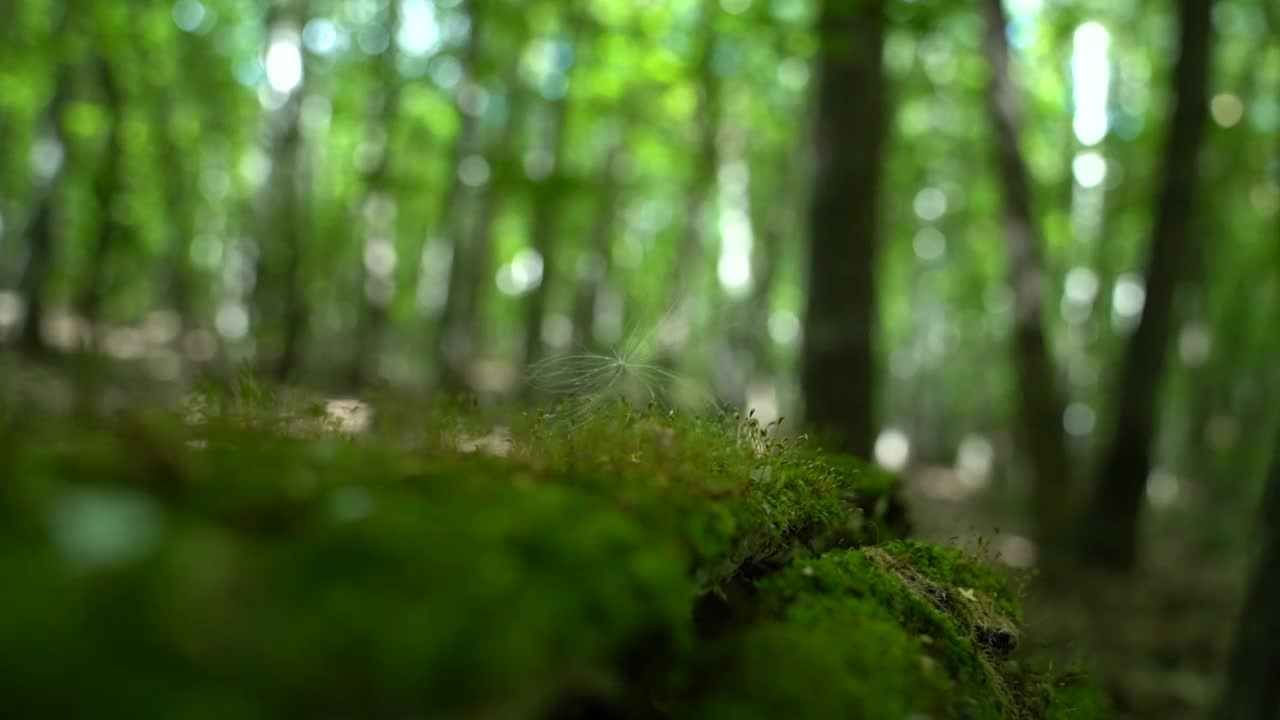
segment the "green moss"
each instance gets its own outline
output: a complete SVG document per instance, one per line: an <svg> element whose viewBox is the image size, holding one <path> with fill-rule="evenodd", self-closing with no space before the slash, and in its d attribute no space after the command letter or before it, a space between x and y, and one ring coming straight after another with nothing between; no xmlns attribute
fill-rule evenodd
<svg viewBox="0 0 1280 720"><path fill-rule="evenodd" d="M1042 718L1046 720L1105 720L1113 716L1102 693L1093 685L1080 682L1055 691Z"/></svg>
<svg viewBox="0 0 1280 720"><path fill-rule="evenodd" d="M1009 661L1001 665L1001 671L1007 685L1018 700L1023 712L1022 716L1039 720L1107 720L1114 716L1100 687L1091 679L1091 675L1078 667L1061 670L1039 668L1022 661Z"/></svg>
<svg viewBox="0 0 1280 720"><path fill-rule="evenodd" d="M814 459L852 480L843 489L843 499L848 506L858 508L858 512L846 514L842 522L820 540L819 548L852 547L874 544L905 536L909 531L905 510L900 497L901 481L899 477L853 456L842 454L814 453Z"/></svg>
<svg viewBox="0 0 1280 720"><path fill-rule="evenodd" d="M334 433L315 400L241 383L225 394L201 399L198 413L139 412L88 425L23 418L23 442L0 443L0 560L6 588L0 599L0 697L25 714L77 716L108 706L136 716L261 718L297 715L404 716L423 712L474 718L537 718L584 712L647 713L657 698L679 717L860 717L899 720L917 711L938 718L1018 718L980 634L987 605L998 615L1016 618L1016 603L998 576L965 557L918 543L897 542L851 550L872 541L875 511L864 499L885 497L893 486L850 459L827 459L801 443L778 441L756 423L616 407L597 408L591 422L566 425L558 414L494 416L459 408L382 415L375 431L355 438ZM727 587L746 588L751 608L711 639L694 622L695 600Z"/></svg>
<svg viewBox="0 0 1280 720"><path fill-rule="evenodd" d="M872 602L818 602L796 605L779 618L761 622L721 645L707 663L717 668L710 686L678 713L679 717L720 719L853 717L871 720L899 720L945 706L949 683L940 671L928 667L924 647L883 608Z"/></svg>
<svg viewBox="0 0 1280 720"><path fill-rule="evenodd" d="M884 555L875 547L864 550L833 552L798 567L765 583L764 596L775 603L804 605L820 597L825 604L836 598L847 605L872 603L881 608L903 629L921 644L922 653L949 683L948 694L951 704L949 717L959 713L969 717L996 718L1005 716L1007 701L966 628L936 605L928 596L876 560Z"/></svg>
<svg viewBox="0 0 1280 720"><path fill-rule="evenodd" d="M900 490L902 480L897 475L855 456L841 453L821 453L822 460L836 469L860 477L859 490L870 496L879 497L889 497Z"/></svg>
<svg viewBox="0 0 1280 720"><path fill-rule="evenodd" d="M1015 595L1006 576L1002 573L960 550L908 539L886 543L880 547L886 553L907 563L918 572L930 580L965 591L971 590L989 601L995 611L1007 618L1017 622L1021 622L1021 612ZM972 593L964 592L961 596L967 596Z"/></svg>
<svg viewBox="0 0 1280 720"><path fill-rule="evenodd" d="M677 544L653 537L642 524L591 496L554 486L515 490L510 467L485 459L439 461L390 473L394 462L354 445L336 446L282 468L286 445L242 454L211 448L207 467L229 471L220 454L260 463L238 466L238 476L216 486L208 475L193 478L190 493L177 500L144 499L159 525L149 545L128 556L94 560L92 544L55 537L51 548L29 535L44 563L25 566L12 586L66 601L47 603L9 592L2 604L13 648L40 648L40 653L0 654L3 696L58 715L101 704L159 715L180 693L223 704L247 694L253 712L267 716L325 713L405 714L415 707L492 717L534 717L566 695L587 693L618 700L633 671L626 659L641 646L657 666L676 667L689 639L688 599L693 591ZM79 491L66 487L49 490L47 515L55 517ZM40 678L104 678L71 695ZM82 524L101 514L105 532L133 532L113 526L106 506L79 518ZM159 692L133 694L131 689L152 686ZM323 469L344 471L330 478Z"/></svg>
<svg viewBox="0 0 1280 720"><path fill-rule="evenodd" d="M593 420L566 433L555 415L527 417L512 426L514 458L571 481L577 486L617 497L632 512L645 515L666 534L682 538L691 547L699 588L710 589L728 581L744 563L778 564L867 512L850 501L859 494L866 476L834 466L797 441L777 440L755 421L739 422L733 417L691 416L652 409L639 413L621 404L598 409Z"/></svg>

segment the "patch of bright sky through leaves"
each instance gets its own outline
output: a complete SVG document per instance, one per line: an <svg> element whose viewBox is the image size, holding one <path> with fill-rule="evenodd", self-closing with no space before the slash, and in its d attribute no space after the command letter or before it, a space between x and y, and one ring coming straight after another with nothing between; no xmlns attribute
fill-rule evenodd
<svg viewBox="0 0 1280 720"><path fill-rule="evenodd" d="M302 83L304 68L301 54L303 47L319 56L331 56L348 50L353 44L366 54L377 54L386 50L391 40L376 19L377 3L367 0L350 0L343 5L344 23L328 17L313 17L302 29L300 37L295 31L278 31L273 34L262 61L241 62L236 69L236 77L244 85L254 87L265 79L273 91L287 95ZM428 0L405 0L400 6L400 16L395 41L399 50L410 56L420 56L432 53L440 46L444 31L436 16L436 4ZM176 26L186 32L208 32L216 23L216 16L210 8L198 0L178 0L173 7L171 15Z"/></svg>

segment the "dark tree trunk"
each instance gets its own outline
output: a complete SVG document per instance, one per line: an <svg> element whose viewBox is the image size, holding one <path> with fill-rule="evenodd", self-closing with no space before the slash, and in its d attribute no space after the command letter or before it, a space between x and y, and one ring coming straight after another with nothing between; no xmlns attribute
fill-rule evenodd
<svg viewBox="0 0 1280 720"><path fill-rule="evenodd" d="M291 380L299 370L303 356L302 345L308 321L308 311L303 282L304 242L307 232L307 174L305 164L305 141L302 130L302 106L308 80L308 70L304 62L302 84L292 90L279 109L273 112L267 122L267 151L272 160L270 175L262 192L263 207L258 232L259 255L254 297L260 323L272 317L278 324L278 344L268 369L275 379L282 382ZM307 0L281 0L268 10L267 25L269 33L279 24L302 28L310 15ZM273 336L267 328L259 328L260 335Z"/></svg>
<svg viewBox="0 0 1280 720"><path fill-rule="evenodd" d="M733 304L731 325L728 331L728 357L720 360L723 369L717 372L719 398L745 410L751 410L751 389L756 379L771 379L775 370L769 326L770 307L785 239L791 231L799 177L797 155L788 152L789 159L771 154L759 161L761 168L770 167L777 171L768 184L757 179L766 173L753 173L749 190L753 242L750 259L752 284L748 296Z"/></svg>
<svg viewBox="0 0 1280 720"><path fill-rule="evenodd" d="M715 23L719 7L713 3L703 3L699 34L699 47L694 64L698 85L698 100L694 119L697 137L696 153L691 159L692 169L683 210L683 224L666 293L666 306L659 317L659 324L672 320L681 323L690 323L691 298L696 297L703 284L700 273L706 266L704 256L709 228L716 228L711 211L715 206L719 160L717 138L721 125L721 83L713 65L717 39ZM659 335L652 363L666 371L650 391L653 397L669 404L674 400L672 380L684 349L684 338L670 343ZM648 355L647 348L640 345L642 355Z"/></svg>
<svg viewBox="0 0 1280 720"><path fill-rule="evenodd" d="M111 255L123 238L125 231L118 217L116 206L122 183L121 163L124 157L122 118L123 100L118 80L107 59L101 56L97 62L97 77L108 117L107 135L93 183L93 193L99 216L96 236L90 255L88 278L77 302L79 312L91 326L99 321L109 279L108 266Z"/></svg>
<svg viewBox="0 0 1280 720"><path fill-rule="evenodd" d="M57 242L55 228L58 210L58 189L66 162L64 158L50 177L37 179L35 184L36 204L26 227L27 255L18 283L18 289L25 303L25 307L19 343L26 352L39 353L47 350L41 326L44 315L45 296L56 257ZM63 112L71 96L72 70L65 64L58 69L54 91L44 115L45 131L64 153L67 149L66 140L61 127Z"/></svg>
<svg viewBox="0 0 1280 720"><path fill-rule="evenodd" d="M1142 500L1151 465L1151 451L1156 427L1157 397L1173 328L1174 297L1181 280L1193 238L1192 210L1196 193L1197 159L1205 131L1211 36L1211 11L1214 0L1181 0L1179 16L1179 53L1173 76L1175 96L1154 225L1145 276L1146 296L1140 322L1128 345L1115 394L1118 417L1083 524L1083 561L1101 569L1129 571L1136 565Z"/></svg>
<svg viewBox="0 0 1280 720"><path fill-rule="evenodd" d="M483 313L482 302L491 282L493 258L493 227L502 211L502 206L517 152L520 123L525 111L526 93L512 80L507 83L512 97L496 142L489 155L491 170L490 178L482 190L467 243L459 245L454 252L445 305L441 318L442 337L439 347L440 389L447 394L457 394L469 390L467 373L482 339L479 323Z"/></svg>
<svg viewBox="0 0 1280 720"><path fill-rule="evenodd" d="M716 40L714 28L714 10L708 5L704 10L701 46L696 63L699 80L698 101L696 115L698 142L685 210L685 223L679 244L672 298L675 312L682 312L685 301L696 290L697 280L693 270L699 266L706 239L709 207L713 204L719 159L717 144L720 106L720 83L712 66Z"/></svg>
<svg viewBox="0 0 1280 720"><path fill-rule="evenodd" d="M161 152L156 172L172 174L164 189L167 224L168 249L164 269L163 285L166 289L166 299L177 314L182 328L190 323L196 310L189 260L192 237L196 231L196 191L191 180L199 175L200 153L195 150L183 151L178 129L172 117L170 101L164 99L168 88L156 88L160 99L153 104L153 122L158 131L157 139ZM184 58L189 58L189 54L184 52Z"/></svg>
<svg viewBox="0 0 1280 720"><path fill-rule="evenodd" d="M600 177L597 184L596 205L590 231L586 262L580 265L577 288L573 303L573 342L576 349L594 352L600 348L595 322L599 297L611 264L611 252L621 195L619 176L625 138L625 130L621 139L607 151L600 169Z"/></svg>
<svg viewBox="0 0 1280 720"><path fill-rule="evenodd" d="M1222 700L1218 709L1217 720L1280 720L1280 642L1280 437L1276 438L1272 461L1258 517L1261 523L1261 542L1253 572L1238 621L1234 647L1228 666Z"/></svg>
<svg viewBox="0 0 1280 720"><path fill-rule="evenodd" d="M397 65L396 43L392 42L378 60L375 72L376 80L370 103L368 141L377 146L378 154L363 174L363 196L357 205L358 217L355 224L362 236L357 242L362 251L366 251L377 241L390 242L393 249L397 247L395 214L392 210L386 218L383 211L392 206L388 190L391 177L391 146L402 93L402 85ZM380 276L369 270L363 252L361 256L362 280L360 289L361 304L357 321L355 351L348 369L348 384L354 388L360 388L374 375L388 319L388 307L394 296L394 275ZM398 34L401 2L388 3L385 24L391 39ZM381 288L384 283L393 283L387 292Z"/></svg>
<svg viewBox="0 0 1280 720"><path fill-rule="evenodd" d="M1235 645L1229 664L1223 699L1217 717L1221 720L1280 720L1280 439L1278 441L1262 505L1262 536L1260 549L1238 623Z"/></svg>
<svg viewBox="0 0 1280 720"><path fill-rule="evenodd" d="M547 312L549 292L555 281L558 258L556 252L557 240L555 236L564 190L564 178L562 169L568 111L568 91L563 96L553 102L549 109L549 124L546 150L551 157L552 171L548 177L541 179L533 195L534 203L530 244L542 259L542 275L540 283L529 293L524 310L524 361L526 365L538 362L543 356L542 330Z"/></svg>
<svg viewBox="0 0 1280 720"><path fill-rule="evenodd" d="M292 112L278 159L285 167L282 190L284 199L279 208L279 241L283 249L281 284L282 302L280 319L283 336L280 350L274 369L275 378L283 382L291 379L297 371L302 357L302 340L306 327L308 313L304 295L303 276L304 200L303 143L300 120L301 95L292 102L298 106Z"/></svg>
<svg viewBox="0 0 1280 720"><path fill-rule="evenodd" d="M1066 533L1070 495L1068 485L1068 456L1062 426L1064 405L1043 331L1044 274L1041 253L1042 244L1032 206L1032 180L1020 148L1021 116L1019 97L1011 77L1006 14L1001 0L985 0L986 28L986 51L991 71L988 108L995 134L998 168L1004 192L1004 220L1010 285L1015 299L1014 360L1019 399L1020 440L1032 470L1032 512L1041 558L1053 558L1069 548Z"/></svg>
<svg viewBox="0 0 1280 720"><path fill-rule="evenodd" d="M885 0L865 0L856 4L841 0L825 0L819 22L821 57L815 145L816 176L810 222L810 248L801 381L807 422L836 445L833 449L868 457L871 453L874 431L875 343L877 308L875 283L881 179L886 130L887 98L882 59L886 27Z"/></svg>
<svg viewBox="0 0 1280 720"><path fill-rule="evenodd" d="M479 143L480 117L458 101L459 131L454 143L449 167L452 173L437 216L433 233L442 236L451 247L444 300L435 328L433 361L439 387L447 392L456 392L465 386L465 378L452 367L455 318L459 311L458 307L460 290L458 274L465 264L461 257L467 250L467 244L464 240L462 201L468 194L460 172L463 161L477 151ZM468 37L461 58L462 74L458 87L463 90L477 83L486 23L482 4L475 0L466 0L463 4L469 23Z"/></svg>
<svg viewBox="0 0 1280 720"><path fill-rule="evenodd" d="M164 190L167 219L167 235L169 247L166 257L163 282L166 289L166 298L184 325L188 323L195 311L189 267L191 240L195 230L193 190L189 179L196 176L194 168L198 167L198 161L192 162L187 158L191 153L183 153L165 104L156 103L154 115L155 127L159 128L157 140L161 149L163 166L156 170L162 173L172 173L175 162L181 169L167 182Z"/></svg>

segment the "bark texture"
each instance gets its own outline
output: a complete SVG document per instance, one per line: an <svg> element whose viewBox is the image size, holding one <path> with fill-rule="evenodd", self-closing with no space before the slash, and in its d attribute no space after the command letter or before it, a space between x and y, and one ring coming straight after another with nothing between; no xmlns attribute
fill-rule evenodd
<svg viewBox="0 0 1280 720"><path fill-rule="evenodd" d="M1020 100L1010 72L1010 53L1006 30L1008 23L1002 0L984 0L986 23L986 52L991 72L987 110L994 129L998 170L1004 193L1003 219L1008 260L1008 277L1015 301L1014 363L1018 392L1020 441L1032 473L1032 510L1041 557L1054 555L1066 549L1067 510L1069 506L1068 455L1062 428L1064 405L1044 332L1043 313L1044 277L1041 240L1033 208L1032 182L1026 161L1020 149L1021 117Z"/></svg>
<svg viewBox="0 0 1280 720"><path fill-rule="evenodd" d="M815 143L816 176L810 222L810 245L802 368L802 390L807 421L839 450L866 457L871 454L875 428L875 341L877 308L875 274L880 217L879 208L888 100L882 59L886 25L884 0L861 1L825 0L818 25L821 53Z"/></svg>
<svg viewBox="0 0 1280 720"><path fill-rule="evenodd" d="M1138 328L1130 338L1114 397L1117 404L1115 426L1084 521L1083 561L1096 568L1129 572L1137 563L1140 518L1146 484L1151 468L1151 451L1156 430L1157 400L1174 326L1174 298L1184 274L1188 254L1197 240L1192 233L1199 153L1205 133L1212 24L1211 15L1213 0L1181 0L1178 19L1179 53L1173 72L1174 95L1169 134L1165 143L1163 179L1156 202L1156 215L1145 273L1145 302Z"/></svg>

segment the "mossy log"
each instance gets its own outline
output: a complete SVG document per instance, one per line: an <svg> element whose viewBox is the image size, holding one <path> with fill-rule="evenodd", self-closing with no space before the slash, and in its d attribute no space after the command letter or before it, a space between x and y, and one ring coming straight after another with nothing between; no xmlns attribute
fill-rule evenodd
<svg viewBox="0 0 1280 720"><path fill-rule="evenodd" d="M132 412L92 426L28 417L19 438L0 440L0 564L6 580L0 603L0 696L15 716L172 718L384 717L511 718L1103 718L1086 683L1066 688L1010 659L1018 638L1018 604L999 574L956 552L896 538L890 512L895 483L847 458L829 459L798 441L781 440L754 422L616 407L566 427L555 413L509 415L503 423L452 410L381 425L357 438L328 430L322 407L264 392L203 399L200 413Z"/></svg>

